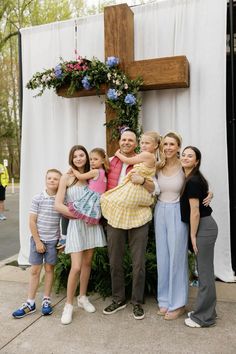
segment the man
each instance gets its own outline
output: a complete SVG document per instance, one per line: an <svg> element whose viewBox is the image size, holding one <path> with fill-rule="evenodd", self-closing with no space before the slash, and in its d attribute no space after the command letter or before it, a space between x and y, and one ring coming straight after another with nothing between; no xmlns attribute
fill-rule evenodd
<svg viewBox="0 0 236 354"><path fill-rule="evenodd" d="M142 306L144 294L145 280L145 256L148 237L149 225L149 222L137 228L127 230L115 228L108 224L107 227L107 237L112 285L112 295L113 299L112 303L103 310L103 314L110 315L126 307L124 274L123 269L123 262L125 251L125 244L127 238L131 254L133 270L133 279L131 301L133 305L133 314L135 319L143 319L145 315ZM117 156L111 158L108 176L108 190L114 188L121 183L125 176L133 167L121 162ZM135 155L135 149L137 146L137 138L134 132L130 130L126 130L121 135L119 142L120 151L127 157L131 157ZM145 179L136 173L132 177L132 183L142 185L151 193L154 189L154 183Z"/></svg>
<svg viewBox="0 0 236 354"><path fill-rule="evenodd" d="M6 220L6 216L2 213L4 213L4 205L6 188L8 184L9 180L8 172L6 167L2 164L0 164L0 221Z"/></svg>

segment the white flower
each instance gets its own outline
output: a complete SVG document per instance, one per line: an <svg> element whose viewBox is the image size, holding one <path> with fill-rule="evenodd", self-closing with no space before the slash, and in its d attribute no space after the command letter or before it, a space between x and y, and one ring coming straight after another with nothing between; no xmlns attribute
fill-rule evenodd
<svg viewBox="0 0 236 354"><path fill-rule="evenodd" d="M45 75L43 75L41 79L41 82L46 82L47 76Z"/></svg>
<svg viewBox="0 0 236 354"><path fill-rule="evenodd" d="M107 76L108 80L112 79L111 78L111 73L108 73Z"/></svg>
<svg viewBox="0 0 236 354"><path fill-rule="evenodd" d="M120 85L120 81L118 80L116 80L115 83L116 85Z"/></svg>
<svg viewBox="0 0 236 354"><path fill-rule="evenodd" d="M124 85L124 89L128 89L128 84L126 82Z"/></svg>

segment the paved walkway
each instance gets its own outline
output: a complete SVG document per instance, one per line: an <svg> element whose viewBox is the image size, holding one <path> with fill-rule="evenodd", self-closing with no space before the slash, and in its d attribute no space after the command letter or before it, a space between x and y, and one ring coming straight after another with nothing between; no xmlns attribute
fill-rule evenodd
<svg viewBox="0 0 236 354"><path fill-rule="evenodd" d="M224 354L236 353L236 338L235 334L236 324L236 284L229 284L217 282L217 292L218 296L217 311L218 315L217 326L210 328L190 329L183 324L184 317L174 321L167 321L156 315L157 307L155 298L147 298L145 306L146 315L145 319L138 321L133 318L131 305L114 315L106 316L102 314L103 307L110 303L110 299L103 300L97 294L90 297L97 310L94 314L85 313L82 309L75 308L73 321L70 325L64 326L59 323L65 300L65 294L53 295L54 312L51 316L45 317L40 315L40 304L42 293L40 289L37 296L38 312L17 321L11 317L12 311L25 300L29 273L29 269L25 270L12 266L6 266L3 261L0 265L0 329L0 353L15 354L43 354L77 353L84 354L116 354L187 353L215 353ZM197 289L191 287L189 305L191 309Z"/></svg>
<svg viewBox="0 0 236 354"><path fill-rule="evenodd" d="M19 186L20 185L16 184L13 189L11 185L7 187L6 199L5 204L6 211L4 213L8 219L4 221L0 221L0 261L5 259L19 252L20 245L19 238Z"/></svg>

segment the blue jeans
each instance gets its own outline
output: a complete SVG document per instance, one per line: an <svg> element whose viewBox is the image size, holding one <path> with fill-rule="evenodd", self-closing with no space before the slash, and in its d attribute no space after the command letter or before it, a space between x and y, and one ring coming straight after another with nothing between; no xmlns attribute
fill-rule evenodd
<svg viewBox="0 0 236 354"><path fill-rule="evenodd" d="M181 221L180 208L179 202L175 203L166 203L158 201L155 208L154 217L156 244L158 278L158 290L157 288L159 307L164 307L171 311L172 311L186 305L188 301L188 226Z"/></svg>

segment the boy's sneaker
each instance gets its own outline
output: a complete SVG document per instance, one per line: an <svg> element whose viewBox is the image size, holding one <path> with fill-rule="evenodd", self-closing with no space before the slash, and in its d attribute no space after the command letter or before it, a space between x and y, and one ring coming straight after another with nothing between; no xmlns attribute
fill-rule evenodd
<svg viewBox="0 0 236 354"><path fill-rule="evenodd" d="M120 310L125 308L128 305L124 302L115 302L113 299L112 303L103 310L103 314L108 315L115 313Z"/></svg>
<svg viewBox="0 0 236 354"><path fill-rule="evenodd" d="M42 312L43 315L51 315L53 311L53 308L52 308L50 299L44 298L46 299L43 299L41 312Z"/></svg>
<svg viewBox="0 0 236 354"><path fill-rule="evenodd" d="M1 214L0 215L0 221L3 221L7 219L5 215Z"/></svg>
<svg viewBox="0 0 236 354"><path fill-rule="evenodd" d="M21 307L12 313L12 316L15 318L22 318L26 316L27 315L34 313L36 310L36 306L35 304L31 306L30 304L26 302L27 303L23 303Z"/></svg>
<svg viewBox="0 0 236 354"><path fill-rule="evenodd" d="M78 307L82 308L86 311L90 313L92 313L96 311L95 307L91 304L87 296L83 295L84 296L78 296L77 299Z"/></svg>
<svg viewBox="0 0 236 354"><path fill-rule="evenodd" d="M68 304L66 303L64 307L61 319L61 323L65 325L70 324L72 322L73 306L74 305Z"/></svg>
<svg viewBox="0 0 236 354"><path fill-rule="evenodd" d="M57 250L59 250L65 247L66 243L66 239L60 239L57 244L56 247Z"/></svg>
<svg viewBox="0 0 236 354"><path fill-rule="evenodd" d="M135 306L134 304L133 311L133 315L136 320L140 320L144 318L145 314L143 309L141 305L140 304L136 304Z"/></svg>

